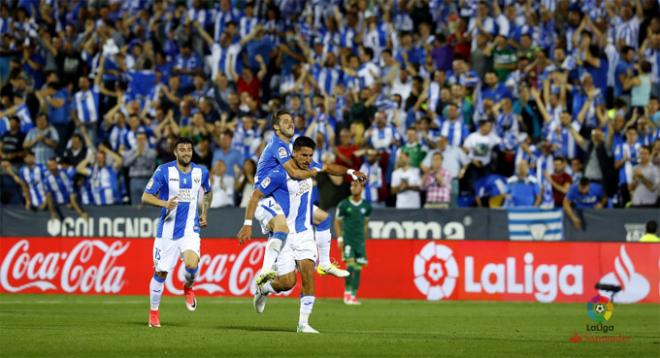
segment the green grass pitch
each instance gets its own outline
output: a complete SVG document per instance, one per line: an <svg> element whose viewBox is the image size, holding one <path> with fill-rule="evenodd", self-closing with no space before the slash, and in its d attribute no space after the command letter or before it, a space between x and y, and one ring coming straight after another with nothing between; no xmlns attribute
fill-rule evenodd
<svg viewBox="0 0 660 358"><path fill-rule="evenodd" d="M250 299L201 297L196 313L186 311L182 297L165 296L161 308L162 329L147 328L148 297L125 296L0 295L0 357L162 357L166 356L189 357L212 356L249 357L299 356L312 357L425 357L429 356L480 357L537 357L541 356L566 357L595 356L660 357L660 305L616 305L613 319L607 324L615 327L607 336L630 336L628 342L568 342L574 332L587 337L586 325L591 323L586 314L586 304L559 304L468 302L453 301L435 302L392 300L365 300L361 306L345 306L340 300L318 298L310 322L321 335L303 335L295 333L298 315L298 299L271 298L263 315L254 314Z"/></svg>

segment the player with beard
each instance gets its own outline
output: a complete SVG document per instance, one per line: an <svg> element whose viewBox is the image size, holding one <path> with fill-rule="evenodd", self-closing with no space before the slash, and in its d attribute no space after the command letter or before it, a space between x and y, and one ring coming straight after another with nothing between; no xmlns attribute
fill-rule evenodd
<svg viewBox="0 0 660 358"><path fill-rule="evenodd" d="M193 142L187 138L178 138L174 145L173 152L176 160L159 166L148 183L142 198L142 203L162 208L153 251L155 272L150 284L150 308L149 327L160 327L159 314L158 310L167 273L172 271L180 256L185 263L185 278L184 291L186 307L190 311L194 311L198 305L192 287L197 273L200 256L200 228L207 226L207 213L212 201L212 195L208 170L204 167L191 162L193 154ZM204 190L203 205L200 214L198 206L200 188Z"/></svg>

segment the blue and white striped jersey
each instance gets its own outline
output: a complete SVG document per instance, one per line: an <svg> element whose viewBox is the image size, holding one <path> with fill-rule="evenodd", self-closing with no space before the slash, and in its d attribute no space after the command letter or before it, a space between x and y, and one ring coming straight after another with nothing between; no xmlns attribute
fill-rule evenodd
<svg viewBox="0 0 660 358"><path fill-rule="evenodd" d="M72 104L75 108L76 113L79 119L83 123L96 123L99 119L99 89L95 86L87 91L79 91L74 96L74 100Z"/></svg>
<svg viewBox="0 0 660 358"><path fill-rule="evenodd" d="M19 170L19 177L27 184L30 195L30 201L33 206L38 207L44 203L46 199L45 176L47 170L44 165L36 164L34 166L30 167L26 165L22 166Z"/></svg>
<svg viewBox="0 0 660 358"><path fill-rule="evenodd" d="M168 201L174 197L178 197L178 206L172 210L162 209L156 237L176 240L200 232L198 209L199 193L201 188L206 193L211 190L208 171L205 167L192 163L191 170L187 173L180 172L175 161L159 165L145 188L146 193L156 195L162 200Z"/></svg>
<svg viewBox="0 0 660 358"><path fill-rule="evenodd" d="M95 204L100 206L120 204L121 202L121 196L119 191L118 174L113 167L110 165L103 167L96 165L91 169L90 182Z"/></svg>
<svg viewBox="0 0 660 358"><path fill-rule="evenodd" d="M70 197L73 193L74 195L73 182L70 175L64 170L59 169L55 174L49 171L45 171L45 184L46 192L52 196L53 202L59 205L64 205L70 203Z"/></svg>
<svg viewBox="0 0 660 358"><path fill-rule="evenodd" d="M265 176L257 187L266 197L272 196L281 207L287 219L290 234L295 234L305 232L312 229L312 211L313 203L312 199L313 181L311 178L303 180L296 180L290 177L282 166L278 167L270 171L266 177ZM319 169L322 167L318 163L314 162L311 166L312 169ZM270 209L264 206L266 210Z"/></svg>

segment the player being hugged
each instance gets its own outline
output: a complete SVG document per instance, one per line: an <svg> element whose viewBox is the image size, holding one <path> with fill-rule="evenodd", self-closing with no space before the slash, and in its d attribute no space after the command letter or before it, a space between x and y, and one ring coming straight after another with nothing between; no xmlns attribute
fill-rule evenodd
<svg viewBox="0 0 660 358"><path fill-rule="evenodd" d="M159 166L148 183L142 197L142 203L162 208L153 251L155 273L150 283L150 306L149 327L160 327L159 314L158 310L166 277L176 264L177 260L181 257L185 265L185 278L184 291L186 307L190 311L194 311L198 305L192 287L197 273L200 256L200 228L207 226L207 212L212 200L212 195L208 170L204 167L191 162L193 154L193 142L187 138L180 138L175 142L173 150L176 160ZM201 213L198 212L199 190L205 191Z"/></svg>
<svg viewBox="0 0 660 358"><path fill-rule="evenodd" d="M365 181L366 177L363 173L335 164L330 164L320 168L297 167L291 159L290 142L294 135L293 119L290 113L285 111L279 111L273 115L273 127L275 134L263 151L258 162L255 180L255 188L259 187L273 169L280 167L293 180L306 180L315 176L320 171L326 171L332 175L349 175L355 180ZM256 282L259 286L276 277L274 265L290 230L286 218L278 201L271 197L263 198L256 206L256 213L254 217L246 211L245 223L237 235L241 243L251 238L253 217L260 222L263 233L268 235L262 268ZM339 277L345 277L349 275L348 271L340 269L330 262L331 235L330 230L331 220L328 213L315 206L312 211L312 221L315 226L315 240L319 255L318 273L323 275L327 274Z"/></svg>

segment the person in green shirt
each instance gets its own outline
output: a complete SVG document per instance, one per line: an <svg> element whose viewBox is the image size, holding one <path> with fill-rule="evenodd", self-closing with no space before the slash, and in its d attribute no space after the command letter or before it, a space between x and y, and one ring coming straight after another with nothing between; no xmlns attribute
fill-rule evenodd
<svg viewBox="0 0 660 358"><path fill-rule="evenodd" d="M505 82L509 74L515 70L517 61L517 56L515 50L507 44L506 39L503 35L500 34L495 37L495 43L496 45L492 52L494 69L499 81Z"/></svg>
<svg viewBox="0 0 660 358"><path fill-rule="evenodd" d="M351 196L343 200L338 204L335 219L335 231L338 237L338 245L343 254L343 259L346 263L350 275L346 277L344 299L344 304L356 305L361 304L357 301L356 296L360 283L360 277L362 268L367 264L367 260L365 246L365 241L368 235L368 219L372 210L372 205L363 199L362 195L364 188L362 183L355 181L351 183Z"/></svg>
<svg viewBox="0 0 660 358"><path fill-rule="evenodd" d="M657 222L653 220L651 220L646 223L646 234L641 237L640 242L660 242L660 238L657 236L657 232L658 226Z"/></svg>
<svg viewBox="0 0 660 358"><path fill-rule="evenodd" d="M419 140L419 136L417 130L413 127L408 128L406 133L407 139L406 144L398 150L407 154L410 161L409 163L411 167L420 168L421 163L425 157L427 152L427 147L422 144Z"/></svg>

